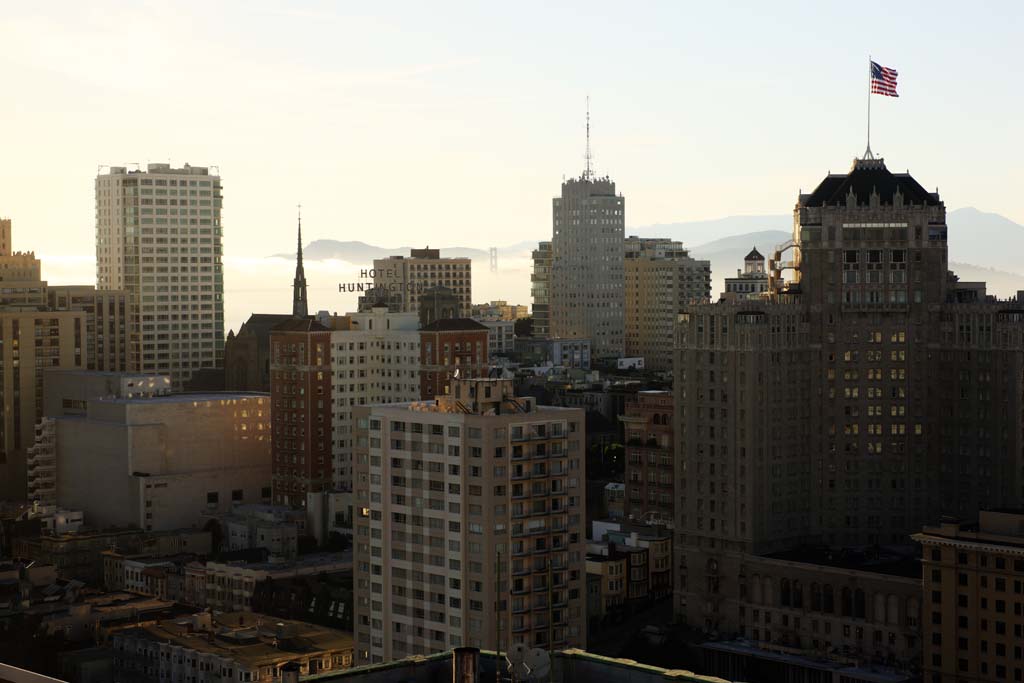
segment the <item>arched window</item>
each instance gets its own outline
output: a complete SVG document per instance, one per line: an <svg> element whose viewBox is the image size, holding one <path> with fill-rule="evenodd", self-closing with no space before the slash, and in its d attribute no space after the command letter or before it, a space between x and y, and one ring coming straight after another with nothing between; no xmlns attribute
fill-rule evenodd
<svg viewBox="0 0 1024 683"><path fill-rule="evenodd" d="M660 424L660 415L655 413L652 417L652 424L656 425Z"/></svg>
<svg viewBox="0 0 1024 683"><path fill-rule="evenodd" d="M823 612L831 614L835 613L834 596L834 591L832 585L826 584L823 590Z"/></svg>
<svg viewBox="0 0 1024 683"><path fill-rule="evenodd" d="M856 618L864 619L866 611L865 600L865 594L863 590L858 587L854 592L853 616Z"/></svg>
<svg viewBox="0 0 1024 683"><path fill-rule="evenodd" d="M772 581L770 577L764 577L764 583L763 592L764 604L771 606L775 604L774 599L774 595Z"/></svg>
<svg viewBox="0 0 1024 683"><path fill-rule="evenodd" d="M841 602L840 606L841 612L840 611L841 616L847 617L851 616L853 607L852 606L852 595L851 590L847 587L843 587L841 591Z"/></svg>
<svg viewBox="0 0 1024 683"><path fill-rule="evenodd" d="M799 580L794 580L792 586L792 607L803 609L803 597L801 584Z"/></svg>
<svg viewBox="0 0 1024 683"><path fill-rule="evenodd" d="M789 607L791 604L791 586L788 578L782 578L780 582L780 602L782 606Z"/></svg>
<svg viewBox="0 0 1024 683"><path fill-rule="evenodd" d="M872 621L877 624L881 624L886 623L886 599L884 594L880 593L874 593L873 604Z"/></svg>
<svg viewBox="0 0 1024 683"><path fill-rule="evenodd" d="M811 585L811 610L817 612L822 611L822 601L821 588L819 584L814 581Z"/></svg>
<svg viewBox="0 0 1024 683"><path fill-rule="evenodd" d="M762 604L762 584L759 575L754 574L751 582L752 592L752 600L754 604Z"/></svg>
<svg viewBox="0 0 1024 683"><path fill-rule="evenodd" d="M890 594L887 599L888 606L886 615L887 619L887 623L895 625L900 623L900 600L896 595Z"/></svg>

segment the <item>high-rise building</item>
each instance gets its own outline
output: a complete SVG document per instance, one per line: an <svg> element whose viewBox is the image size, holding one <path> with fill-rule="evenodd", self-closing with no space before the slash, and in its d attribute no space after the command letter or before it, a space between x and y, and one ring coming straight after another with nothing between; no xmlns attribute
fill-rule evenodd
<svg viewBox="0 0 1024 683"><path fill-rule="evenodd" d="M662 238L643 238L632 236L625 240L625 356L645 358L645 368L653 370L670 370L672 366L673 332L678 313L690 304L710 301L711 269L709 261L693 259L680 242Z"/></svg>
<svg viewBox="0 0 1024 683"><path fill-rule="evenodd" d="M271 358L270 375L272 409L273 501L278 504L300 507L305 505L307 493L323 491L332 487L332 459L331 330L313 319L293 318L275 326L270 337Z"/></svg>
<svg viewBox="0 0 1024 683"><path fill-rule="evenodd" d="M1024 639L1024 511L1018 510L981 510L978 521L964 523L946 520L935 526L927 527L913 537L922 545L924 624L923 682L931 683L958 683L965 680L981 683L1024 680L1024 657L1021 652Z"/></svg>
<svg viewBox="0 0 1024 683"><path fill-rule="evenodd" d="M531 292L532 300L533 337L545 338L550 335L550 291L551 279L552 245L550 241L543 241L538 244L538 248L532 252Z"/></svg>
<svg viewBox="0 0 1024 683"><path fill-rule="evenodd" d="M849 173L828 175L811 194L800 194L794 212L793 240L776 249L768 267L769 291L762 300L739 300L692 306L679 317L675 371L677 486L677 615L722 637L741 636L771 647L783 633L753 615L749 582L764 556L784 554L789 562L821 563L808 545L832 548L822 563L834 563L846 548L908 545L910 534L947 513L971 519L982 506L1019 506L1022 501L1024 318L1020 302L984 299L975 285L962 286L948 270L946 213L939 194L927 191L909 174L891 173L880 159L856 160ZM890 617L888 611L856 609L832 613L842 617L870 613L875 623L897 625L877 649L908 667L917 655L917 615L907 606ZM798 632L788 646L808 651L825 642L874 657L876 641L858 640L852 623L852 637L826 639ZM773 586L782 574L795 577L798 568L774 569ZM805 618L789 600L786 619ZM903 596L903 588L892 581L884 591ZM763 604L786 607L772 592ZM867 565L863 593L871 594Z"/></svg>
<svg viewBox="0 0 1024 683"><path fill-rule="evenodd" d="M624 414L619 417L624 426L626 495L624 506L628 518L637 522L674 525L674 426L673 396L671 391L645 389L627 398Z"/></svg>
<svg viewBox="0 0 1024 683"><path fill-rule="evenodd" d="M430 401L356 408L354 593L357 662L379 662L466 645L506 651L515 643L544 648L586 647L585 610L586 591L584 414L582 410L537 406L532 398L515 398L511 379L454 380L451 394Z"/></svg>
<svg viewBox="0 0 1024 683"><path fill-rule="evenodd" d="M615 185L608 177L595 178L588 169L580 177L563 181L561 195L553 200L553 224L551 274L549 288L550 310L550 336L558 338L590 338L594 357L622 357L624 350L624 302L624 197L616 194Z"/></svg>
<svg viewBox="0 0 1024 683"><path fill-rule="evenodd" d="M489 329L482 324L469 318L438 320L420 330L420 371L421 399L428 399L447 394L453 379L460 378L487 377L489 369Z"/></svg>
<svg viewBox="0 0 1024 683"><path fill-rule="evenodd" d="M148 373L157 372L171 376L174 387L180 389L197 369L222 367L224 338L221 207L222 186L220 177L203 167L172 168L168 163L149 164L145 171L114 167L96 177L96 233L97 289L127 291L131 308L130 341L135 348L129 355L138 359L137 370Z"/></svg>
<svg viewBox="0 0 1024 683"><path fill-rule="evenodd" d="M768 273L765 268L765 258L755 247L744 257L744 268L737 271L736 277L725 279L725 292L722 298L729 299L759 299L768 291L769 281Z"/></svg>
<svg viewBox="0 0 1024 683"><path fill-rule="evenodd" d="M458 299L459 306L455 317L469 317L472 305L472 263L470 258L460 258L442 257L439 249L428 248L412 249L409 256L391 256L385 259L374 259L371 276L374 282L372 291L366 296L360 298L360 310L368 310L384 302L393 312L418 312L421 297L429 290L438 286L450 289Z"/></svg>
<svg viewBox="0 0 1024 683"><path fill-rule="evenodd" d="M120 290L98 290L90 285L47 286L48 307L53 310L83 311L86 315L86 347L87 369L112 372L131 372L137 367L138 359L130 355L136 350L129 342L129 331L133 318L131 296Z"/></svg>
<svg viewBox="0 0 1024 683"><path fill-rule="evenodd" d="M332 322L331 342L331 402L334 407L332 419L333 432L334 488L344 491L352 491L352 452L355 445L353 412L357 406L413 401L420 398L420 337L416 313L392 313L385 307L377 307L368 312L353 313Z"/></svg>

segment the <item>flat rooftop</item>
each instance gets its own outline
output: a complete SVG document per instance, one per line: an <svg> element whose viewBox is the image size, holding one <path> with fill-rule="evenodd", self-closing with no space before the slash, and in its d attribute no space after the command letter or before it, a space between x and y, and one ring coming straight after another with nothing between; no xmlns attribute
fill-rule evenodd
<svg viewBox="0 0 1024 683"><path fill-rule="evenodd" d="M352 650L353 639L350 633L303 622L286 620L249 612L232 612L212 616L212 625L208 628L196 625L192 617L165 620L158 623L126 630L124 634L170 644L199 652L213 654L234 660L250 669L292 659L297 655L307 655L319 652L343 652Z"/></svg>
<svg viewBox="0 0 1024 683"><path fill-rule="evenodd" d="M827 548L805 546L791 550L765 555L766 558L806 564L889 575L915 579L920 579L922 570L920 559L909 547L900 550L880 548L834 550Z"/></svg>
<svg viewBox="0 0 1024 683"><path fill-rule="evenodd" d="M100 398L96 400L106 403L141 405L162 404L173 404L197 402L210 402L253 399L258 398L270 399L270 394L261 392L226 392L207 392L185 393L125 398Z"/></svg>

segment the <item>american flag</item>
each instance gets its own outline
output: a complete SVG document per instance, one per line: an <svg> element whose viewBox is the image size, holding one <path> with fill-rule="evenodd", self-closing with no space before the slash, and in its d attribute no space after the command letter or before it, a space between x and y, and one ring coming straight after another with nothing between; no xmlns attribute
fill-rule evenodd
<svg viewBox="0 0 1024 683"><path fill-rule="evenodd" d="M898 72L894 69L888 68L871 61L870 67L871 71L871 93L894 97L899 96L896 90Z"/></svg>

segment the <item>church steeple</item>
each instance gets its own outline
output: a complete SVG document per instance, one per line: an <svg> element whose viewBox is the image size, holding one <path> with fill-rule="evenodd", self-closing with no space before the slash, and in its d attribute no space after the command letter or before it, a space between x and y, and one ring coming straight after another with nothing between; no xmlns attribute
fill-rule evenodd
<svg viewBox="0 0 1024 683"><path fill-rule="evenodd" d="M304 318L308 316L307 293L307 286L304 274L303 261L301 227L301 206L300 204L298 218L298 241L296 270L293 285L293 309L292 316L298 318Z"/></svg>

